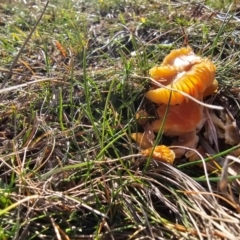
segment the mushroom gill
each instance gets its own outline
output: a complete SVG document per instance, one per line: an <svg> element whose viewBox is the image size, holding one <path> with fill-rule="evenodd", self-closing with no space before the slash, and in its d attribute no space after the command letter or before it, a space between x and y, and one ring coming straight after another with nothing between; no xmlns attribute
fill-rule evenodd
<svg viewBox="0 0 240 240"><path fill-rule="evenodd" d="M150 76L155 80L161 82L162 85L166 86L166 88L162 87L155 89L150 90L145 94L146 98L155 103L160 104L167 104L174 105L183 103L187 98L179 92L173 90L177 90L183 92L197 99L201 100L206 89L208 89L213 83L215 76L216 66L208 59L203 59L200 57L195 55L190 47L175 50L171 51L169 55L165 57L160 67L153 67L150 71ZM210 90L215 89L214 85Z"/></svg>

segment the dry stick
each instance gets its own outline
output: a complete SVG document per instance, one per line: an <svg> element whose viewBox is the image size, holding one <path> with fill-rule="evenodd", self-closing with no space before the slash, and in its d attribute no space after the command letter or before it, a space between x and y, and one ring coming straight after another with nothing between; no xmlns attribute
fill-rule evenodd
<svg viewBox="0 0 240 240"><path fill-rule="evenodd" d="M36 83L46 82L47 81L60 82L64 84L64 82L59 80L58 78L45 78L38 80L34 80L30 82L27 82L25 83L12 86L2 89L0 89L0 94L3 93L11 91L17 89L24 87L26 87Z"/></svg>
<svg viewBox="0 0 240 240"><path fill-rule="evenodd" d="M17 62L23 50L29 41L32 35L35 31L45 12L49 3L49 0L48 0L45 5L43 10L40 16L35 25L24 42L15 58L14 59L10 67L9 71L6 75L1 85L0 89L3 89L7 81L11 76L13 71L13 69ZM2 101L4 96L1 96L0 99Z"/></svg>

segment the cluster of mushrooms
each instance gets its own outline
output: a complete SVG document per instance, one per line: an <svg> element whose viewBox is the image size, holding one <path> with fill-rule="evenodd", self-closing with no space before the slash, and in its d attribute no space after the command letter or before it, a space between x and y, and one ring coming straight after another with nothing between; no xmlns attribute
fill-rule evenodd
<svg viewBox="0 0 240 240"><path fill-rule="evenodd" d="M191 47L187 47L171 51L164 59L160 66L156 66L150 69L150 74L153 84L152 88L145 94L146 98L157 105L156 114L156 119L151 122L148 121L143 123L143 128L151 131L155 133L162 131L164 135L173 137L177 140L171 144L196 149L199 139L197 135L198 131L202 128L206 119L204 115L204 107L198 102L202 102L204 98L212 94L218 88L218 83L215 79L216 66L207 58L203 58L195 55ZM142 150L141 153L146 156L151 156L155 159L164 161L172 164L175 158L178 158L186 154L185 148L180 148L173 151L168 147L163 145L155 146L153 149L154 143L154 136L149 135L149 131L134 133L131 136L136 142Z"/></svg>

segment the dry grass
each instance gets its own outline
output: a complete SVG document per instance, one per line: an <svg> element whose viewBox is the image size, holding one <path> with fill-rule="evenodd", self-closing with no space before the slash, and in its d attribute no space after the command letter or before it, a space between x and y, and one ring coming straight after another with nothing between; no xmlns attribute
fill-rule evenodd
<svg viewBox="0 0 240 240"><path fill-rule="evenodd" d="M51 1L39 22L45 3L40 1L1 3L0 8L0 35L1 55L0 79L1 83L0 102L0 239L146 239L239 239L240 226L239 205L239 175L227 171L226 156L239 147L224 144L224 140L216 138L213 144L200 133L209 150L209 159L218 159L222 165L214 173L208 173L195 163L190 163L185 159L180 159L172 166L153 160L149 161L140 155L137 148L129 136L139 128L135 116L137 108L145 106L144 93L148 87L148 69L159 62L171 49L190 44L198 54L212 58L218 69L217 75L220 85L218 94L207 100L213 104L223 106L239 124L239 58L240 54L239 41L239 8L236 4L220 9L210 5L170 1L166 4L155 1L71 1ZM171 140L164 137L160 140L167 145ZM235 162L240 160L231 158Z"/></svg>

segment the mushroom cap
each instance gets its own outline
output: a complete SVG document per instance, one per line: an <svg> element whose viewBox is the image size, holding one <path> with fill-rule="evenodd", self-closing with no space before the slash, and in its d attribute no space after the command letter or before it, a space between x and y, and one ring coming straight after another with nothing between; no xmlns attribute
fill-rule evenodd
<svg viewBox="0 0 240 240"><path fill-rule="evenodd" d="M206 90L205 90L203 94L203 98L204 98L210 95L216 91L218 87L218 82L215 78L213 82Z"/></svg>
<svg viewBox="0 0 240 240"><path fill-rule="evenodd" d="M206 89L213 84L215 76L216 67L211 61L207 59L203 59L200 57L195 55L190 47L170 51L172 52L166 57L160 67L153 67L150 71L150 76L155 80L161 82L161 84L168 88L161 87L156 89L149 90L146 94L146 98L155 103L160 104L168 104L173 105L180 104L186 100L186 97L179 93L170 89L181 91L188 94L194 98L201 99ZM209 88L208 92L217 90Z"/></svg>
<svg viewBox="0 0 240 240"><path fill-rule="evenodd" d="M169 89L161 87L156 89L150 90L145 94L146 98L155 103L160 104L167 104L174 105L183 103L187 98L180 93L175 91L171 91L170 89L177 90L184 92L197 99L201 99L204 92L213 82L215 77L215 67L212 62L207 59L205 59L200 63L192 66L190 70L186 72L182 72L178 73L171 83L165 86Z"/></svg>
<svg viewBox="0 0 240 240"><path fill-rule="evenodd" d="M150 148L153 146L152 144L147 137L147 134L146 133L136 132L138 133L133 133L132 132L131 137L137 144L141 149L145 149Z"/></svg>
<svg viewBox="0 0 240 240"><path fill-rule="evenodd" d="M170 164L174 164L173 163L175 159L175 155L174 151L173 151L166 146L164 145L159 145L153 148L146 149L141 151L141 154L145 156L151 156L156 160L165 162Z"/></svg>
<svg viewBox="0 0 240 240"><path fill-rule="evenodd" d="M190 47L186 47L188 48L184 48L173 50L165 57L160 67L156 66L150 69L149 72L150 76L155 80L164 82L161 84L165 85L169 84L173 81L179 71L180 72L186 70L186 67L190 65L191 61L193 61L193 57L197 58L196 57ZM189 58L186 62L186 57Z"/></svg>
<svg viewBox="0 0 240 240"><path fill-rule="evenodd" d="M169 66L167 65L174 66L179 71L183 70L187 70L190 66L196 63L201 61L201 57L195 55L191 47L189 46L185 47L187 48L182 48L173 50L165 57L161 65L162 66Z"/></svg>
<svg viewBox="0 0 240 240"><path fill-rule="evenodd" d="M152 122L151 126L153 131L156 132L160 131L161 125L163 125L162 129L165 135L174 136L181 135L187 132L190 132L196 129L201 128L205 120L203 116L203 106L202 106L195 102L191 100L187 101L189 102L183 102L182 104L178 105L169 106L165 105L162 105L158 107L157 112L159 119ZM163 118L166 111L168 111L167 114L165 121L163 123Z"/></svg>
<svg viewBox="0 0 240 240"><path fill-rule="evenodd" d="M166 85L170 84L175 77L176 77L178 72L176 68L172 66L168 65L166 66L162 66L160 67L156 66L150 69L149 72L151 77L155 80L160 82L164 85Z"/></svg>

